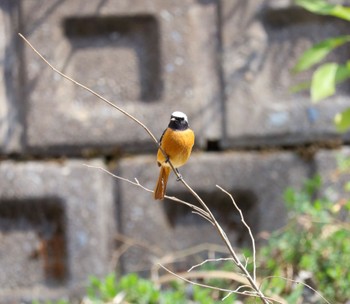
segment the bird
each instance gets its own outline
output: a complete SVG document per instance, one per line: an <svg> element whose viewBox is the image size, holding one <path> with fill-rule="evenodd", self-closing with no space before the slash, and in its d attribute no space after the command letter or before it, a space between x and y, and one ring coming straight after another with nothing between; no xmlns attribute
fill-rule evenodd
<svg viewBox="0 0 350 304"><path fill-rule="evenodd" d="M194 144L195 138L194 132L189 127L187 115L184 112L176 111L171 114L170 123L163 133L159 141L160 147L157 153L157 161L160 171L157 183L154 192L154 200L160 200L164 199L168 179L171 169L169 162L169 160L178 173L178 168L186 163L190 156ZM181 180L181 175L179 175Z"/></svg>

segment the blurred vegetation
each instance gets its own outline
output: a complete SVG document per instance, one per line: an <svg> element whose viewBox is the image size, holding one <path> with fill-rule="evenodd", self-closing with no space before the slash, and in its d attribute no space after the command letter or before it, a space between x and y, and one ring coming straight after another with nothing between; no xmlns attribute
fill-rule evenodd
<svg viewBox="0 0 350 304"><path fill-rule="evenodd" d="M292 88L294 92L309 88L312 102L317 102L335 94L337 85L345 81L350 78L350 59L343 63L331 62L324 62L324 58L335 49L349 42L350 42L350 35L341 35L343 36L331 37L316 44L304 52L292 70L298 73L312 68L318 65L313 74L311 81L306 83L302 83ZM350 7L337 4L332 4L324 0L295 0L296 4L313 13L323 15L331 16L345 20L350 22ZM350 128L350 107L344 111L337 114L334 119L337 130L343 132Z"/></svg>
<svg viewBox="0 0 350 304"><path fill-rule="evenodd" d="M87 290L87 303L101 304L114 300L118 297L118 303L125 303L156 304L162 303L163 304L201 303L205 304L222 303L232 303L234 296L225 301L221 301L222 295L209 289L191 285L190 287L182 282L174 281L164 289L161 289L155 284L149 280L141 278L136 273L132 273L122 277L120 280L116 280L114 273L101 280L95 277L90 278L90 285Z"/></svg>
<svg viewBox="0 0 350 304"><path fill-rule="evenodd" d="M261 277L276 276L264 284L264 289L279 295L290 303L305 303L304 295L312 296L313 291L304 286L291 281L294 280L304 282L321 293L330 303L345 303L350 297L349 283L350 279L350 241L350 226L349 222L350 200L344 199L333 201L324 194L320 199L314 195L320 190L321 182L320 176L316 177L307 181L301 191L290 188L285 191L284 197L289 213L289 224L281 230L273 233L269 239L268 244L260 250L258 259ZM345 183L345 191L349 190L347 185ZM280 277L286 278L291 280L280 279Z"/></svg>

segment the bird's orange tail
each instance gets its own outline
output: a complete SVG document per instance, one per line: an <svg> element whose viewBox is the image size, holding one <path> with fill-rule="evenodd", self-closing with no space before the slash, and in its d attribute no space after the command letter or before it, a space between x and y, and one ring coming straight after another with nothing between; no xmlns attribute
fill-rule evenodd
<svg viewBox="0 0 350 304"><path fill-rule="evenodd" d="M161 166L159 175L156 187L154 193L154 198L157 200L162 200L164 197L166 189L167 183L171 168L166 166Z"/></svg>

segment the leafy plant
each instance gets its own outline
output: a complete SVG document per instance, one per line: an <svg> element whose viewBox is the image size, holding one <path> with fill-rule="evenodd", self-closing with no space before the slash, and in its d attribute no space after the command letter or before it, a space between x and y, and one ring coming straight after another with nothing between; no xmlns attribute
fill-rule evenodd
<svg viewBox="0 0 350 304"><path fill-rule="evenodd" d="M290 216L288 225L282 230L272 234L266 246L261 249L259 256L260 266L265 275L274 277L268 280L264 280L266 289L285 298L288 303L300 303L305 289L303 285L298 285L282 278L297 280L304 276L306 283L322 293L325 297L333 303L345 303L350 297L349 283L350 279L350 259L350 232L349 225L340 220L340 214L348 218L350 207L350 201L345 199L335 202L326 197L318 198L314 197L322 184L320 176L307 180L301 192L289 187L285 192L284 197Z"/></svg>
<svg viewBox="0 0 350 304"><path fill-rule="evenodd" d="M193 303L209 304L222 303L233 303L234 295L224 301L220 301L223 295L219 294L214 295L212 290L196 286L190 285L190 289L182 282L174 282L164 289L158 288L154 283L149 280L141 278L136 273L132 273L124 276L119 280L116 279L115 274L111 274L106 277L107 278L101 279L94 277L90 277L90 283L87 289L87 298L95 304L109 303L118 296L126 303L149 304L157 303L166 304L175 304L190 303L192 299Z"/></svg>
<svg viewBox="0 0 350 304"><path fill-rule="evenodd" d="M118 295L124 298L128 301L132 303L148 303L150 304L155 303L159 303L160 292L155 287L150 281L143 279L139 278L136 274L133 273L128 275L124 276L118 281L116 279L115 274L110 274L104 279L99 279L95 277L90 277L90 284L87 290L87 294L89 299L95 303L102 303L113 300Z"/></svg>
<svg viewBox="0 0 350 304"><path fill-rule="evenodd" d="M294 72L301 72L309 69L319 64L312 76L311 82L297 85L293 89L293 91L298 91L306 88L310 88L310 94L313 102L317 102L335 94L336 90L336 85L341 83L350 78L350 59L344 63L329 62L321 63L326 57L330 53L335 49L349 42L350 42L350 34L331 38L319 42L303 53L296 64L293 69ZM313 13L318 14L331 16L350 21L350 7L346 7L338 4L331 4L324 0L295 0L296 4ZM337 114L334 119L336 127L338 131L346 131L350 126L350 108Z"/></svg>

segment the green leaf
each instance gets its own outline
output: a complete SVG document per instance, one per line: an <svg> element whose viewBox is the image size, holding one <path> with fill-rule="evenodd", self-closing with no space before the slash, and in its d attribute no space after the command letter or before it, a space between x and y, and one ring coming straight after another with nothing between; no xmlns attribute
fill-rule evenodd
<svg viewBox="0 0 350 304"><path fill-rule="evenodd" d="M105 279L104 289L105 295L108 298L113 298L117 293L116 280L114 272L113 274L108 275Z"/></svg>
<svg viewBox="0 0 350 304"><path fill-rule="evenodd" d="M335 115L334 121L336 126L337 131L342 132L343 132L347 131L350 127L350 108L349 108L344 111Z"/></svg>
<svg viewBox="0 0 350 304"><path fill-rule="evenodd" d="M337 17L345 20L350 21L350 9L349 7L345 7L341 5L331 4L326 1L322 0L296 0L296 4L313 13L324 15L327 15Z"/></svg>
<svg viewBox="0 0 350 304"><path fill-rule="evenodd" d="M295 0L296 4L311 12L321 14L326 14L333 9L334 5L330 4L325 1L321 0Z"/></svg>
<svg viewBox="0 0 350 304"><path fill-rule="evenodd" d="M313 102L317 102L321 100L334 94L335 93L336 79L336 75L338 68L338 63L327 63L320 66L314 73L312 78L311 89L311 98Z"/></svg>
<svg viewBox="0 0 350 304"><path fill-rule="evenodd" d="M293 69L293 72L300 72L308 69L314 65L318 63L328 55L331 51L340 46L350 41L350 35L343 35L345 36L340 36L324 40L305 51L296 64Z"/></svg>

